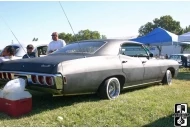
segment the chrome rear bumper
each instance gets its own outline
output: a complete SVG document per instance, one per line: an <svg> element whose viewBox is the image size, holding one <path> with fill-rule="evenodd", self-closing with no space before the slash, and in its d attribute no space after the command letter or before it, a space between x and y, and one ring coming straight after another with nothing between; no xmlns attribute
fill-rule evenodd
<svg viewBox="0 0 190 130"><path fill-rule="evenodd" d="M24 72L20 72L4 71L0 71L0 87L4 87L5 84L9 81L13 79L20 78L21 78L25 79L26 83L26 88L29 89L45 92L48 92L54 94L59 94L63 93L63 87L64 85L63 80L63 76L60 74L52 74L38 73ZM48 85L48 84L45 79L46 76L51 77L52 77L53 81L53 85ZM41 84L39 81L38 76L39 76L43 77L44 83L45 84ZM31 76L34 75L37 77L37 82L35 83L33 82Z"/></svg>

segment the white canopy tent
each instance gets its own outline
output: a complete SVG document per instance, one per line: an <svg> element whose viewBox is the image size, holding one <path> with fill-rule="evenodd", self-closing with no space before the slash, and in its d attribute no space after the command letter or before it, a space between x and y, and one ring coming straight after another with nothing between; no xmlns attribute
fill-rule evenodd
<svg viewBox="0 0 190 130"><path fill-rule="evenodd" d="M188 33L185 33L179 36L178 39L179 42L183 42L189 44L188 42L190 42L190 32L186 32Z"/></svg>

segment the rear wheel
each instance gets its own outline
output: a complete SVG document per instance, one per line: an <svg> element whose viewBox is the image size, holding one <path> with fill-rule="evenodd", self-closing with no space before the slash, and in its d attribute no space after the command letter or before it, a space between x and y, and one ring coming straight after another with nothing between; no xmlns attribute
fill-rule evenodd
<svg viewBox="0 0 190 130"><path fill-rule="evenodd" d="M120 83L118 79L114 77L112 78L110 78L105 81L104 82L100 87L98 91L98 96L99 94L100 98L107 99L114 99L118 97L120 93Z"/></svg>
<svg viewBox="0 0 190 130"><path fill-rule="evenodd" d="M170 70L167 70L164 77L162 81L163 84L167 85L171 85L172 83L172 74Z"/></svg>

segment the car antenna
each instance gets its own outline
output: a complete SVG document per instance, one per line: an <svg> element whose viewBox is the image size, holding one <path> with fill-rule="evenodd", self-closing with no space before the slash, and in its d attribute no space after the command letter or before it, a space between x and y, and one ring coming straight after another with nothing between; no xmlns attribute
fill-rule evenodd
<svg viewBox="0 0 190 130"><path fill-rule="evenodd" d="M59 2L59 3L64 14L70 26L75 38L76 38L79 48L82 53L84 57L86 57L83 52L81 47L78 41L78 39L75 33L69 20L64 10L60 1Z"/></svg>
<svg viewBox="0 0 190 130"><path fill-rule="evenodd" d="M23 47L19 41L16 36L11 29L1 15L0 17L5 24L9 29L13 35L20 45L21 47L27 55L29 58L30 58L26 51L25 51ZM12 42L12 44L13 44L13 43Z"/></svg>

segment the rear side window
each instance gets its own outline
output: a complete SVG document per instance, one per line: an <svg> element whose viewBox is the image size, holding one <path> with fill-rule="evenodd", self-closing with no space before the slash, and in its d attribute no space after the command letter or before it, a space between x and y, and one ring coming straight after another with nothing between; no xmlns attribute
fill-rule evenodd
<svg viewBox="0 0 190 130"><path fill-rule="evenodd" d="M121 54L129 56L137 57L141 57L146 56L144 57L148 56L148 54L144 47L142 45L136 44L126 43L128 44L123 44L121 47Z"/></svg>

